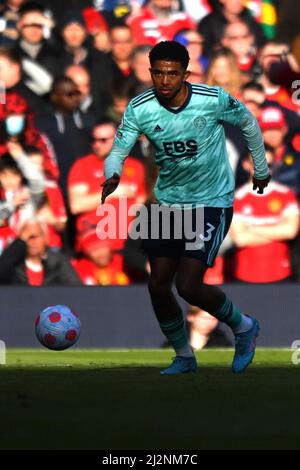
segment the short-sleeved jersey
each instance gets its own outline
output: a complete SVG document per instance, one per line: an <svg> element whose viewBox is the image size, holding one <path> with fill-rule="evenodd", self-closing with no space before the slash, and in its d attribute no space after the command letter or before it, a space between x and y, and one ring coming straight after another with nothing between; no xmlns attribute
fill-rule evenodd
<svg viewBox="0 0 300 470"><path fill-rule="evenodd" d="M254 161L255 176L260 179L266 178L269 173L266 161L262 136L256 120L243 104L228 94L222 88L185 83L188 87L188 96L185 103L177 109L172 109L163 103L153 88L131 100L124 115L123 120L116 133L113 148L105 163L105 175L108 179L115 172L121 175L123 162L138 137L143 134L147 137L156 149L156 162L160 169L154 192L157 202L168 205L179 204L205 205L212 207L230 207L233 203L235 181L227 156L224 129L222 123L226 121L239 127L242 131Z"/></svg>

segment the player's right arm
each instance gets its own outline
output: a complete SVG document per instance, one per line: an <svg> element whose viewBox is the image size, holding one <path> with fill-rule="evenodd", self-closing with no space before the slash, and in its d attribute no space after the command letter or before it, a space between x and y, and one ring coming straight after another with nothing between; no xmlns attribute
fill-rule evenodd
<svg viewBox="0 0 300 470"><path fill-rule="evenodd" d="M112 149L105 161L104 170L106 181L101 185L103 186L101 202L104 203L107 196L109 196L118 186L123 168L124 162L130 151L139 137L143 133L140 129L131 103L130 102L125 112L121 123L116 132Z"/></svg>

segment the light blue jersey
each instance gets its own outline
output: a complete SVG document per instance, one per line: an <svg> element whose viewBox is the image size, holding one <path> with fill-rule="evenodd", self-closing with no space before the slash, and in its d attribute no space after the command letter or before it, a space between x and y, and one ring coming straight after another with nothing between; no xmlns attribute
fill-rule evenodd
<svg viewBox="0 0 300 470"><path fill-rule="evenodd" d="M116 133L112 150L105 162L105 177L109 178L115 173L121 175L124 161L139 136L144 134L156 149L156 162L160 169L154 192L157 202L168 205L183 204L204 205L210 207L230 207L233 203L235 183L226 150L224 129L222 123L227 122L241 129L254 162L254 176L259 179L265 179L269 174L261 132L256 120L243 104L218 87L186 83L188 87L188 96L186 102L179 108L173 109L164 105L153 88L139 95L130 102L125 112L123 120Z"/></svg>

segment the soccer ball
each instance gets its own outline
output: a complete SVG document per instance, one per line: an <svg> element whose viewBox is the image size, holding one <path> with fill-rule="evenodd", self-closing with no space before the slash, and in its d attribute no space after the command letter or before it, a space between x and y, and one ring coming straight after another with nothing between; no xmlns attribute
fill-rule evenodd
<svg viewBox="0 0 300 470"><path fill-rule="evenodd" d="M81 328L81 323L77 314L68 307L63 305L57 305L55 306L51 306L43 310L36 319L35 324L35 331L38 339L42 345L52 350L64 350L75 344L79 337Z"/></svg>

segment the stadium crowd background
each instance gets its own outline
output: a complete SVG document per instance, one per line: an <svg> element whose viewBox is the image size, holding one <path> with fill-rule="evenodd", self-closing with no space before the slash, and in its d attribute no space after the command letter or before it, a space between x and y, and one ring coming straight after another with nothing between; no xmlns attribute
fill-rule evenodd
<svg viewBox="0 0 300 470"><path fill-rule="evenodd" d="M299 204L300 188L300 94L291 87L293 79L299 79L300 49L300 23L296 1L243 0L97 0L40 1L8 0L0 3L0 272L0 284L45 285L124 285L147 281L148 265L137 240L100 241L96 234L96 226L99 221L96 210L99 205L104 162L111 148L115 130L130 99L151 86L148 57L151 47L161 40L176 40L187 46L191 60L189 81L220 86L245 103L258 119L265 140L268 162L274 179L263 196L252 191L250 162L245 143L238 129L225 125L229 158L236 177L235 215L231 229L213 268L208 271L206 281L219 284L226 282L300 282ZM141 138L127 159L119 188L109 199L118 211L118 198L125 195L129 204L153 202L153 186L158 172L154 163L154 149L145 138ZM191 308L190 321L196 318Z"/></svg>

